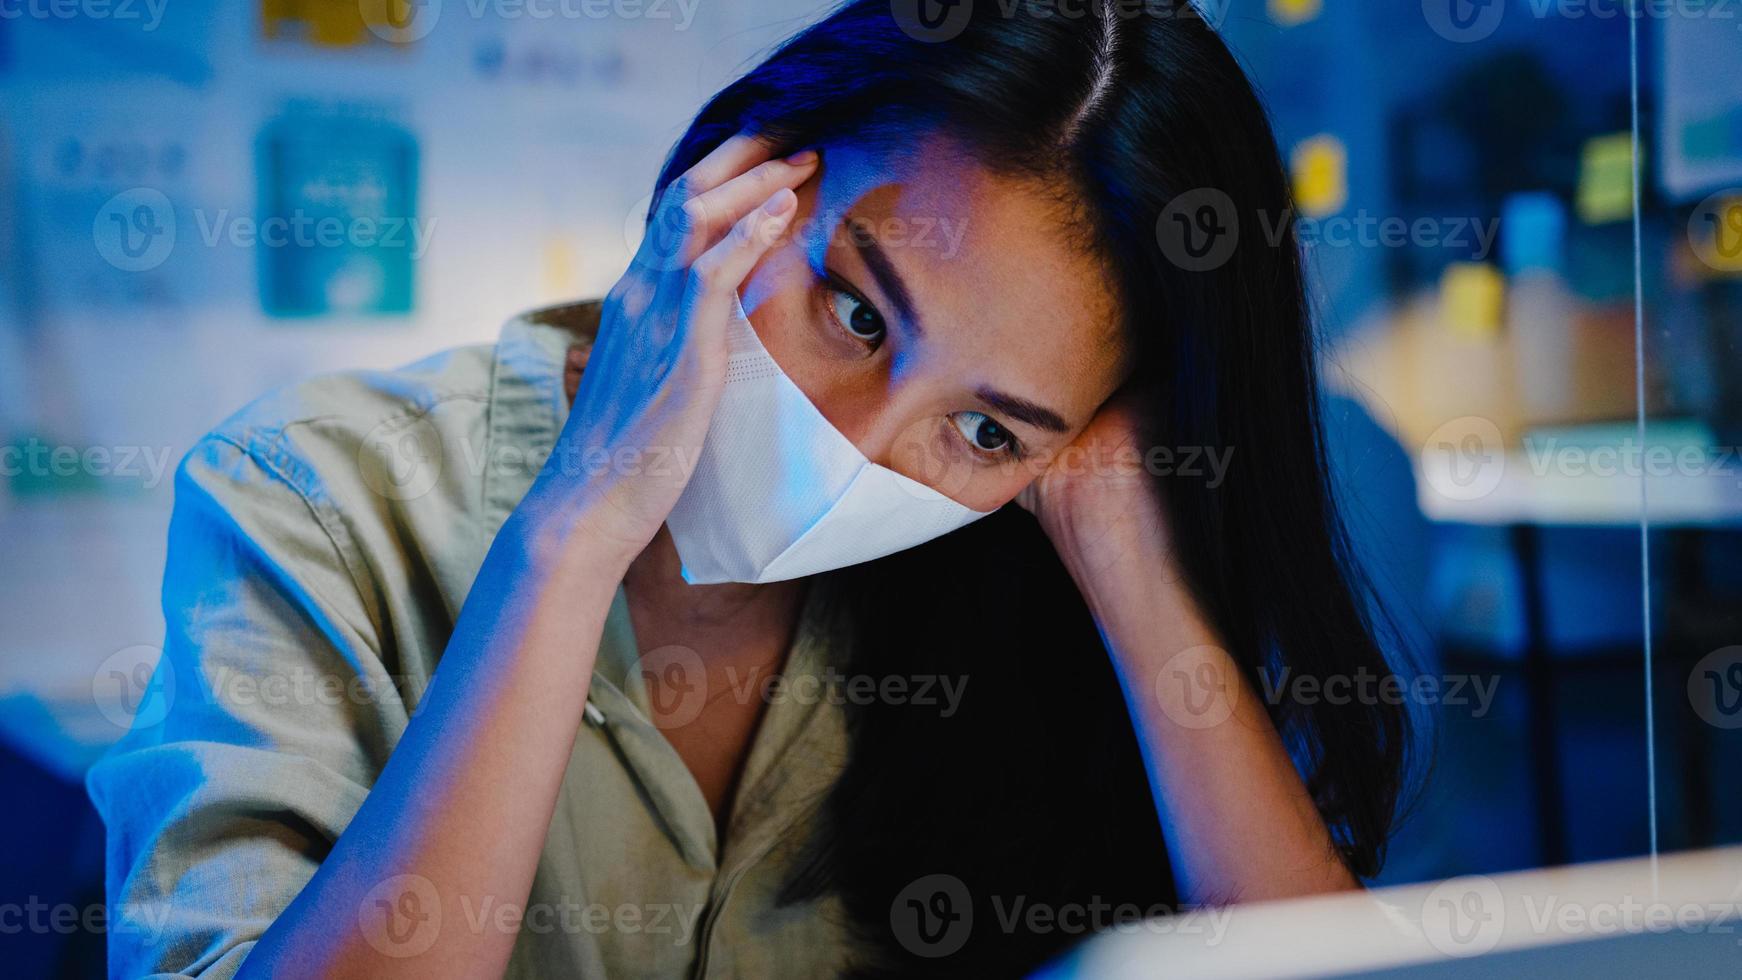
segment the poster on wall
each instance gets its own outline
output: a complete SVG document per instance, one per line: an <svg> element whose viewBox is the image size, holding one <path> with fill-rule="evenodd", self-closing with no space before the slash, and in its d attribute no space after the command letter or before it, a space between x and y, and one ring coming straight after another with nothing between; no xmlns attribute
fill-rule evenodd
<svg viewBox="0 0 1742 980"><path fill-rule="evenodd" d="M427 250L435 222L421 220L417 210L418 146L412 134L383 111L361 106L294 106L266 124L257 142L259 269L261 307L270 317L297 318L337 314L408 314L414 307L414 266Z"/></svg>
<svg viewBox="0 0 1742 980"><path fill-rule="evenodd" d="M1742 70L1742 29L1718 29L1710 19L1691 17L1665 17L1659 24L1663 78L1658 140L1664 151L1659 176L1666 195L1680 201L1692 201L1719 189L1742 187Z"/></svg>
<svg viewBox="0 0 1742 980"><path fill-rule="evenodd" d="M222 276L214 274L213 255L192 231L206 208L195 170L195 147L204 145L190 105L160 98L151 108L139 100L120 99L93 108L72 92L20 101L19 124L28 126L32 137L20 146L18 235L22 243L16 270L22 316L49 316L138 325L140 315L173 322L193 301L222 288Z"/></svg>

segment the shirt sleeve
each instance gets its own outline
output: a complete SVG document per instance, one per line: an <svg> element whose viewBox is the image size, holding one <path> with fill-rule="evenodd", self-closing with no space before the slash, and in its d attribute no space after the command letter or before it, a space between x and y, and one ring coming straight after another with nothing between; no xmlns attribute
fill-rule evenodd
<svg viewBox="0 0 1742 980"><path fill-rule="evenodd" d="M110 976L232 976L260 935L303 888L361 804L408 719L404 695L383 662L359 562L346 560L344 529L308 474L270 450L216 435L206 437L178 467L162 600L167 632L153 685L160 703L143 702L132 729L89 773L88 788L106 827Z"/></svg>

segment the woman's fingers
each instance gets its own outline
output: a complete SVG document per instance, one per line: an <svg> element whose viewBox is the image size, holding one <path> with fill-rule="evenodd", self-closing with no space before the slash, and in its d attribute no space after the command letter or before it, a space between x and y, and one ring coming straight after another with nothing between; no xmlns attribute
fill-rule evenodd
<svg viewBox="0 0 1742 980"><path fill-rule="evenodd" d="M634 260L637 266L653 272L674 272L688 265L778 186L793 186L805 179L814 168L814 151L808 164L800 153L798 161L770 160L768 145L750 136L738 133L668 184L661 194Z"/></svg>
<svg viewBox="0 0 1742 980"><path fill-rule="evenodd" d="M735 176L772 157L772 147L748 133L739 133L726 140L672 182L688 198L698 196L723 184Z"/></svg>
<svg viewBox="0 0 1742 980"><path fill-rule="evenodd" d="M685 292L685 310L688 321L699 330L722 330L729 317L735 292L759 259L785 229L796 212L796 196L790 188L781 187L757 207L736 222L729 233L705 252L691 265Z"/></svg>
<svg viewBox="0 0 1742 980"><path fill-rule="evenodd" d="M766 161L728 180L719 186L685 202L682 207L687 214L693 258L709 247L745 215L782 187L795 188L809 178L816 170L818 159L816 152L807 150L789 157Z"/></svg>

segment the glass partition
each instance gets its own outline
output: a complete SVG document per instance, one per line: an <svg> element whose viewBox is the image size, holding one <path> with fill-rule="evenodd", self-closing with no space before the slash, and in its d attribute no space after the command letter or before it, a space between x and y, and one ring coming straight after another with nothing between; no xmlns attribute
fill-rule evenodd
<svg viewBox="0 0 1742 980"><path fill-rule="evenodd" d="M1444 2L1416 4L1268 3L1263 17L1231 4L1226 29L1266 89L1293 175L1299 232L1320 293L1332 452L1342 476L1346 516L1384 605L1421 658L1412 707L1433 724L1432 766L1419 803L1394 845L1386 880L1404 881L1641 854L1649 847L1638 486L1597 474L1632 438L1635 412L1628 19L1598 5Z"/></svg>
<svg viewBox="0 0 1742 980"><path fill-rule="evenodd" d="M1742 842L1742 650L1742 460L1736 456L1742 441L1742 71L1742 18L1715 4L1670 6L1640 19L1642 138L1641 244L1644 438L1636 455L1635 478L1642 480L1649 552L1655 777L1652 784L1659 844L1665 852Z"/></svg>

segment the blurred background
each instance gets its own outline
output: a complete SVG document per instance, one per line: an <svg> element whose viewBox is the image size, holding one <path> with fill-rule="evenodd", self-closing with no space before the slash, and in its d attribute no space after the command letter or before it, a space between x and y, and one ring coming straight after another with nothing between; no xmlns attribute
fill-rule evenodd
<svg viewBox="0 0 1742 980"><path fill-rule="evenodd" d="M1631 19L1626 0L1203 0L1266 94L1290 168L1324 335L1333 454L1361 557L1419 655L1412 704L1437 723L1436 760L1382 880L1398 882L1646 853L1742 840L1742 348L1742 6L1697 0L1643 4ZM101 830L81 788L84 769L127 728L174 695L149 684L163 625L157 606L174 466L200 434L265 390L321 370L393 367L456 344L492 341L505 317L542 303L603 294L626 266L657 166L696 108L729 77L823 9L805 0L263 0L0 0L0 780L8 799L0 904L39 912L9 964L19 975L101 975ZM1640 194L1630 136L1629 27L1639 28ZM1645 356L1635 357L1636 261Z"/></svg>

